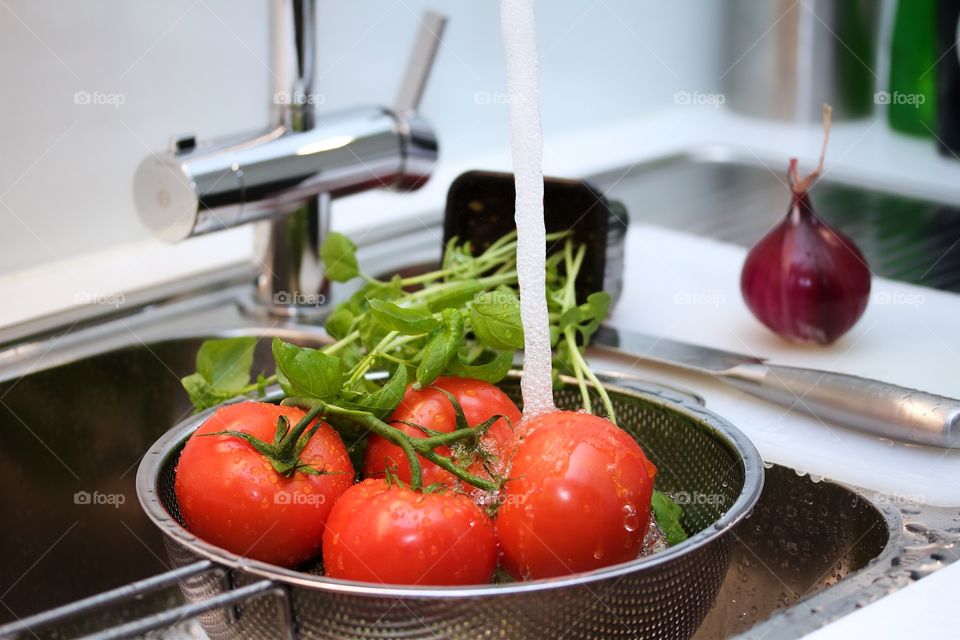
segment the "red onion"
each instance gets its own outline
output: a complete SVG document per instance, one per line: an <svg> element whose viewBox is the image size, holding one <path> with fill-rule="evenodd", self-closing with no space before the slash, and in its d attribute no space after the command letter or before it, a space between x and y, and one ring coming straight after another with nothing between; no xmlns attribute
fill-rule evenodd
<svg viewBox="0 0 960 640"><path fill-rule="evenodd" d="M798 178L797 159L791 159L787 174L793 195L786 217L754 246L748 254L741 275L741 291L749 309L763 324L782 337L793 341L805 343L830 344L849 330L861 317L867 305L871 284L871 273L861 252L848 237L830 227L816 215L808 197L808 191L822 171L830 127L830 106L824 105L824 141L817 169L802 179Z"/></svg>

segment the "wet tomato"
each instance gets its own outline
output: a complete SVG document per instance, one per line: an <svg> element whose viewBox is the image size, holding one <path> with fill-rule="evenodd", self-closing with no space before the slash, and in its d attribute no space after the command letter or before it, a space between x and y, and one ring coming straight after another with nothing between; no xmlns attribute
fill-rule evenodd
<svg viewBox="0 0 960 640"><path fill-rule="evenodd" d="M338 434L323 422L302 451L299 461L320 472L317 476L299 469L291 474L279 474L265 456L244 439L231 435L203 435L227 431L246 433L266 442L273 441L281 415L293 426L306 414L301 409L257 402L243 402L223 407L199 427L186 444L177 464L174 488L183 519L188 529L202 539L240 555L287 567L294 566L319 554L326 520L337 499L352 485L354 474L347 452Z"/></svg>
<svg viewBox="0 0 960 640"><path fill-rule="evenodd" d="M525 438L516 450L497 516L496 527L501 553L501 564L514 578L525 580L552 577L586 571L633 559L639 555L650 514L650 505L656 469L636 442L625 432L609 421L586 413L557 411L532 418L524 424Z"/></svg>
<svg viewBox="0 0 960 640"><path fill-rule="evenodd" d="M487 583L491 580L496 562L496 542L493 523L487 515L466 496L448 489L432 492L417 491L379 479L368 479L350 488L337 502L329 518L323 540L323 560L326 574L331 577L357 581L411 585L463 585Z"/></svg>
<svg viewBox="0 0 960 640"><path fill-rule="evenodd" d="M522 414L510 398L496 386L479 380L454 377L440 377L431 385L449 392L458 401L470 426L477 426L497 414L505 417L492 424L480 441L481 451L473 455L467 452L466 466L468 471L480 477L489 477L484 465L484 456L492 469L499 470L499 464L508 453L508 448L513 438L513 427L519 423ZM417 438L425 437L423 432L400 421L411 422L439 432L450 432L456 429L455 409L449 399L440 391L434 388L418 390L410 387L390 418L390 423L410 436ZM383 477L388 465L402 482L410 482L410 466L400 448L381 437L375 435L370 438L365 455L363 472L366 477ZM422 458L423 486L439 483L454 485L457 479L447 471ZM449 457L455 453L450 447L439 447L434 452ZM463 464L464 460L455 459L456 463Z"/></svg>

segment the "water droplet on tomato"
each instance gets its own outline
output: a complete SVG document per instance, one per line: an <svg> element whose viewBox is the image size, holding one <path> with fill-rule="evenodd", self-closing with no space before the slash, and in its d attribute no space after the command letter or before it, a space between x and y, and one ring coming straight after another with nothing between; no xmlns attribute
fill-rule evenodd
<svg viewBox="0 0 960 640"><path fill-rule="evenodd" d="M623 506L622 510L624 517L623 523L624 525L624 529L628 532L635 532L639 527L639 518L635 509L630 503Z"/></svg>

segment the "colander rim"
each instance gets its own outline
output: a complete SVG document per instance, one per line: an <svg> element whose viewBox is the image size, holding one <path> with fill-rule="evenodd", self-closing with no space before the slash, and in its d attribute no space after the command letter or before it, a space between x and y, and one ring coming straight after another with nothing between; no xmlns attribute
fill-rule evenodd
<svg viewBox="0 0 960 640"><path fill-rule="evenodd" d="M656 554L587 572L525 582L496 583L455 587L433 586L386 585L344 580L306 573L243 557L200 539L183 527L165 508L156 489L160 473L170 456L174 455L193 431L222 406L247 400L239 398L221 404L179 422L158 439L144 455L138 468L136 486L141 507L162 533L195 554L225 567L290 585L339 593L375 597L444 598L488 597L535 592L588 584L660 567L685 554L693 552L722 538L749 515L759 498L763 484L763 462L756 448L746 435L725 419L708 410L694 400L645 380L638 389L635 378L622 376L634 386L616 385L608 375L603 387L618 394L637 397L693 419L723 445L739 455L744 477L743 487L732 506L715 522L682 542ZM282 398L280 390L276 388L268 391L263 401L272 401ZM508 379L519 380L519 372L512 370ZM567 383L576 383L573 379L562 376Z"/></svg>

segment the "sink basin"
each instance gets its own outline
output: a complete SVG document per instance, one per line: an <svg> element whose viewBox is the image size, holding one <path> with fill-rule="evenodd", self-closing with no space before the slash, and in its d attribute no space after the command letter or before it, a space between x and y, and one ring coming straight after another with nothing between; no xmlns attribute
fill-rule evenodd
<svg viewBox="0 0 960 640"><path fill-rule="evenodd" d="M0 475L7 490L0 493L0 510L8 524L0 533L0 548L17 550L0 563L1 623L169 570L160 533L143 513L136 497L135 478L141 455L171 426L193 412L178 379L192 372L202 336L134 345L0 383ZM273 371L269 340L259 341L255 357L255 370ZM304 334L294 340L302 344L317 344L321 339Z"/></svg>

